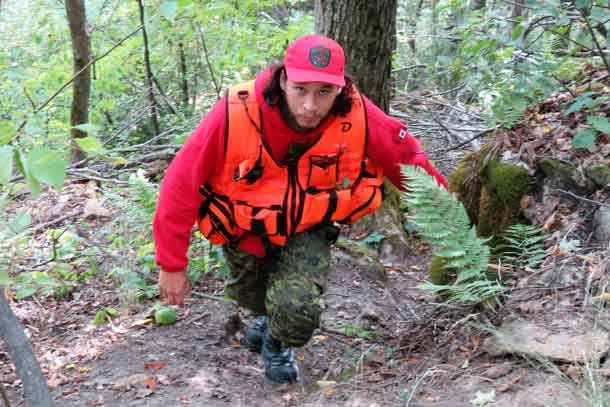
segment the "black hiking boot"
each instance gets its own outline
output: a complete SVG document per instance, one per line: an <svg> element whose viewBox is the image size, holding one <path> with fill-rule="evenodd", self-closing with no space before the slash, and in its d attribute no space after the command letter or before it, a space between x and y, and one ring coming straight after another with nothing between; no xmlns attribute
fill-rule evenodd
<svg viewBox="0 0 610 407"><path fill-rule="evenodd" d="M265 375L267 379L276 384L281 384L295 382L298 374L298 369L292 349L283 345L281 342L272 338L268 330L263 337L262 352L262 356L265 367Z"/></svg>
<svg viewBox="0 0 610 407"><path fill-rule="evenodd" d="M245 338L245 343L249 350L253 352L260 353L263 342L263 337L267 329L267 316L257 316L251 326L250 325L246 331Z"/></svg>

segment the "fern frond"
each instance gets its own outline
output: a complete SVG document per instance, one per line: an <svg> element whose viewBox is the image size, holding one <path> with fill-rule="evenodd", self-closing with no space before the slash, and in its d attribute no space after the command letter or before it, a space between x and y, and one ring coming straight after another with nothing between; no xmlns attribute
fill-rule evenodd
<svg viewBox="0 0 610 407"><path fill-rule="evenodd" d="M436 293L442 293L452 299L465 302L481 302L502 292L503 288L496 282L489 281L486 274L490 253L489 249L486 243L489 239L482 239L477 236L476 229L470 222L464 206L448 191L438 186L436 180L422 169L412 166L401 166L401 172L405 181L404 186L409 191L402 194L402 198L412 213L411 218L414 223L419 226L420 233L427 242L437 247L434 255L444 259L444 269L457 271L457 278L453 284L445 285L438 285L428 282L423 285L423 289Z"/></svg>

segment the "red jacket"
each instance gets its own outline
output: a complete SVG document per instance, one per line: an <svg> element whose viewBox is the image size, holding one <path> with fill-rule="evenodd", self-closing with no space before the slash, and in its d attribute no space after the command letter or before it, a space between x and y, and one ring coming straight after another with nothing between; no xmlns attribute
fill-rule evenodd
<svg viewBox="0 0 610 407"><path fill-rule="evenodd" d="M222 170L226 124L226 101L222 97L196 128L174 159L168 169L163 180L154 220L153 229L156 248L156 261L164 271L180 271L186 268L188 261L186 255L189 245L192 228L197 219L202 197L199 192L199 187L204 184L215 174ZM384 174L395 186L402 188L399 164L418 165L434 176L441 185L447 186L446 180L430 163L418 142L399 121L387 115L365 97L369 128L369 139L366 154L374 162L382 166ZM257 101L263 110L264 124L263 131L267 136L272 154L280 161L286 153L289 145L295 142L306 142L314 138L322 131L326 129L332 120L326 120L315 130L305 134L295 132L286 125L277 108L270 108L264 101L262 93L270 78L272 71L268 69L257 76L256 83L256 93ZM261 256L265 253L259 236L247 235L240 242L240 248L254 255Z"/></svg>

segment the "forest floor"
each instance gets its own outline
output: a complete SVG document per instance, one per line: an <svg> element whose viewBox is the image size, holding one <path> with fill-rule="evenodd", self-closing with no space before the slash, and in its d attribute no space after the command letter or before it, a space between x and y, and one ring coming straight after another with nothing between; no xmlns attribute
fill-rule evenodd
<svg viewBox="0 0 610 407"><path fill-rule="evenodd" d="M418 288L426 278L432 249L415 236L409 237L408 261L398 267L385 267L380 273L346 248L351 244L375 246L375 241L342 239L335 246L321 325L305 348L295 349L301 377L295 385L273 386L265 381L261 357L242 346L243 330L252 318L221 297L223 280L213 269L201 275L175 325L155 326L150 317L155 298L136 301L117 286L121 271L136 265L127 258L150 256L150 244L143 251L134 235L120 237L125 225L116 225L126 207L115 204L120 195L85 184L72 184L60 194L48 192L36 201L26 197L13 203L9 213L25 207L33 215L32 224L43 224L63 214L70 214L52 228L69 232L62 237L40 230L31 241L16 248L24 263L13 265L21 270L50 270L43 258L52 256L50 265L61 263L58 259L69 259L71 268L51 271L74 289L59 300L55 295L36 295L19 300L8 297L34 346L57 404L64 406L335 406L466 407L476 406L597 407L610 405L607 389L610 367L608 360L610 320L603 295L610 281L610 253L603 242L596 242L583 222L562 236L582 239L583 250L569 252L556 245L538 270L527 270L506 280L507 292L497 303L471 307L444 303ZM11 407L24 406L21 383L0 342L0 382L8 393ZM107 314L105 324L93 325L96 313L109 307L118 310L118 316ZM93 253L103 260L95 265L86 259ZM40 294L46 280L42 277L35 289ZM455 165L445 163L445 175ZM138 287L146 294L149 286Z"/></svg>
<svg viewBox="0 0 610 407"><path fill-rule="evenodd" d="M296 352L300 370L300 382L290 386L272 386L265 382L260 355L251 352L241 345L244 325L235 323L237 314L247 323L249 319L231 303L201 295L213 296L222 289L222 281L210 273L204 275L174 325L158 327L150 323L148 308L152 303L141 304L105 325L94 327L91 322L100 306L121 307L116 288L103 279L93 279L83 286L78 299L58 301L51 299L25 300L13 305L20 319L26 325L59 406L323 406L515 406L586 406L578 394L586 389L573 364L551 369L553 363L514 356L491 356L484 345L485 338L492 336L483 326L492 327L509 314L535 314L537 319L546 320L552 315L562 315L566 321L577 319L579 312L563 296L580 288L579 282L540 297L533 289L535 302L519 301L497 309L474 309L444 306L416 287L425 279L429 255L428 246L414 241L412 260L400 269L386 269L383 276L358 268L356 262L336 248L329 285L324 297L326 308L321 326L308 345ZM8 390L12 406L22 406L19 382L4 353L0 353L2 381Z"/></svg>

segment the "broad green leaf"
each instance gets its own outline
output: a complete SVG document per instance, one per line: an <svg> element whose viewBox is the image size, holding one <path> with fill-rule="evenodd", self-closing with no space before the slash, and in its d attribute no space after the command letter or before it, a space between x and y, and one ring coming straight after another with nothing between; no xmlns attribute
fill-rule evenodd
<svg viewBox="0 0 610 407"><path fill-rule="evenodd" d="M5 286L7 286L13 283L13 279L11 279L7 271L5 270L0 270L0 287Z"/></svg>
<svg viewBox="0 0 610 407"><path fill-rule="evenodd" d="M177 11L178 4L176 0L166 0L161 4L160 9L160 14L165 18L173 23L175 19Z"/></svg>
<svg viewBox="0 0 610 407"><path fill-rule="evenodd" d="M9 183L12 172L13 154L12 147L7 145L3 146L0 146L0 185L5 185Z"/></svg>
<svg viewBox="0 0 610 407"><path fill-rule="evenodd" d="M586 149L591 147L596 143L597 133L592 129L585 129L575 134L572 140L572 148L581 148Z"/></svg>
<svg viewBox="0 0 610 407"><path fill-rule="evenodd" d="M11 140L15 133L15 130L13 126L8 122L0 122L0 145L4 145L6 144Z"/></svg>
<svg viewBox="0 0 610 407"><path fill-rule="evenodd" d="M575 101L565 112L565 116L566 116L579 110L584 107L591 107L594 102L594 100L589 97L585 97L579 96Z"/></svg>
<svg viewBox="0 0 610 407"><path fill-rule="evenodd" d="M575 3L576 7L580 9L588 9L591 7L592 3L592 1L590 0L576 0Z"/></svg>
<svg viewBox="0 0 610 407"><path fill-rule="evenodd" d="M37 198L41 193L41 189L39 181L31 174L27 166L27 163L22 160L21 152L17 149L14 149L14 156L15 165L25 178L28 185L33 198Z"/></svg>
<svg viewBox="0 0 610 407"><path fill-rule="evenodd" d="M8 225L10 229L14 234L18 234L22 232L26 229L31 225L31 217L26 209L22 209L17 212L14 218L10 221Z"/></svg>
<svg viewBox="0 0 610 407"><path fill-rule="evenodd" d="M28 153L27 160L27 167L30 173L40 181L49 184L59 191L63 186L65 175L65 169L67 162L63 159L59 153L44 147L39 148L35 148Z"/></svg>
<svg viewBox="0 0 610 407"><path fill-rule="evenodd" d="M104 147L100 141L94 137L89 136L84 138L76 138L75 141L83 151L90 155L96 155L104 153L105 151Z"/></svg>
<svg viewBox="0 0 610 407"><path fill-rule="evenodd" d="M91 123L84 123L72 127L75 129L80 130L88 134L96 134L100 131L100 127Z"/></svg>
<svg viewBox="0 0 610 407"><path fill-rule="evenodd" d="M591 11L591 12L590 16L592 20L598 23L602 23L602 24L607 21L610 17L609 13L607 11L600 7L593 7Z"/></svg>
<svg viewBox="0 0 610 407"><path fill-rule="evenodd" d="M18 290L15 294L15 299L20 300L30 297L36 293L36 288L32 287L26 287Z"/></svg>
<svg viewBox="0 0 610 407"><path fill-rule="evenodd" d="M159 31L160 23L161 19L159 14L157 14L151 19L147 19L145 22L145 28L147 33L150 37L154 37L157 33Z"/></svg>
<svg viewBox="0 0 610 407"><path fill-rule="evenodd" d="M608 135L610 135L610 122L607 117L601 116L588 116L587 119L587 123L591 125L597 130Z"/></svg>

